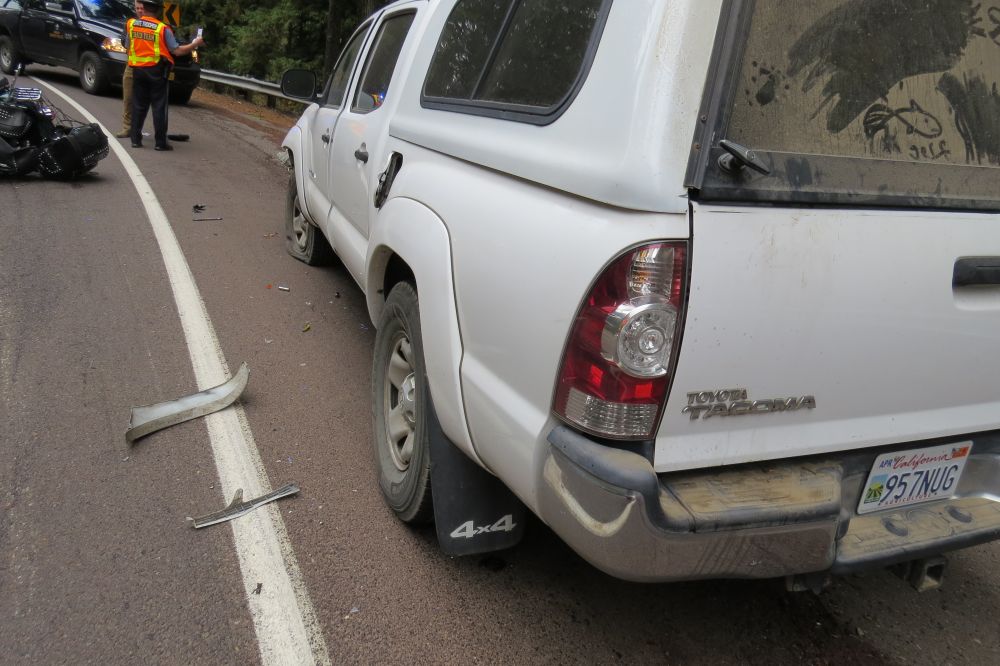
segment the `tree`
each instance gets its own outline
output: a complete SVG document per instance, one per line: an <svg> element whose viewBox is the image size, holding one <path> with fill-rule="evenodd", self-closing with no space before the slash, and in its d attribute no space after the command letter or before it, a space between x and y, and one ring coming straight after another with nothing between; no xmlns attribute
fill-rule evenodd
<svg viewBox="0 0 1000 666"><path fill-rule="evenodd" d="M207 46L201 50L202 64L207 68L276 81L286 68L301 67L328 74L332 69L343 45L363 19L387 4L389 0L257 0L242 3L233 0L182 0L182 14L185 24L204 26Z"/></svg>

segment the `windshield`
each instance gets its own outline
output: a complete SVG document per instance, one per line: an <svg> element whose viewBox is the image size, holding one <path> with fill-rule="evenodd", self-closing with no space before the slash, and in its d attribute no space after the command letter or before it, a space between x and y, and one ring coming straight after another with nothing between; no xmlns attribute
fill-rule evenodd
<svg viewBox="0 0 1000 666"><path fill-rule="evenodd" d="M114 23L123 23L128 19L134 17L133 6L118 0L77 0L76 3L81 17Z"/></svg>

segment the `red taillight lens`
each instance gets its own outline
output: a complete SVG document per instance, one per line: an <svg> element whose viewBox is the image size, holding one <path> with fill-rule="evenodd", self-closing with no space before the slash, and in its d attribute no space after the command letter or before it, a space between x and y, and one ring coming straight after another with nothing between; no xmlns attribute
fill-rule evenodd
<svg viewBox="0 0 1000 666"><path fill-rule="evenodd" d="M678 332L686 271L687 244L683 242L648 244L628 252L613 262L597 280L578 314L567 344L555 399L555 412L573 425L593 434L614 439L646 439L652 435L668 390L674 347Z"/></svg>

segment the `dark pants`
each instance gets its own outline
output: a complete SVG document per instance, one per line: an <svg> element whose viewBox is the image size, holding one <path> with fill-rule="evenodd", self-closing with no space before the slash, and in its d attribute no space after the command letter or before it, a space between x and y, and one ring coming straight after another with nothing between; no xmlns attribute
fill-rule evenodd
<svg viewBox="0 0 1000 666"><path fill-rule="evenodd" d="M131 128L131 143L136 144L142 143L142 130L148 111L152 106L155 146L163 146L167 144L168 104L168 78L169 69L164 63L149 67L133 67L132 119Z"/></svg>

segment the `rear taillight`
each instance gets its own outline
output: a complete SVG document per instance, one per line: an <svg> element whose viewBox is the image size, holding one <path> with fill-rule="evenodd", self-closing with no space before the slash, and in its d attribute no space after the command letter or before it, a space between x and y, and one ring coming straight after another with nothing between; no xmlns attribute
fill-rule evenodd
<svg viewBox="0 0 1000 666"><path fill-rule="evenodd" d="M687 244L683 242L647 244L626 253L614 261L597 280L579 312L568 340L554 403L557 415L586 432L613 439L647 439L653 435L669 387L674 349L678 334L686 271Z"/></svg>

